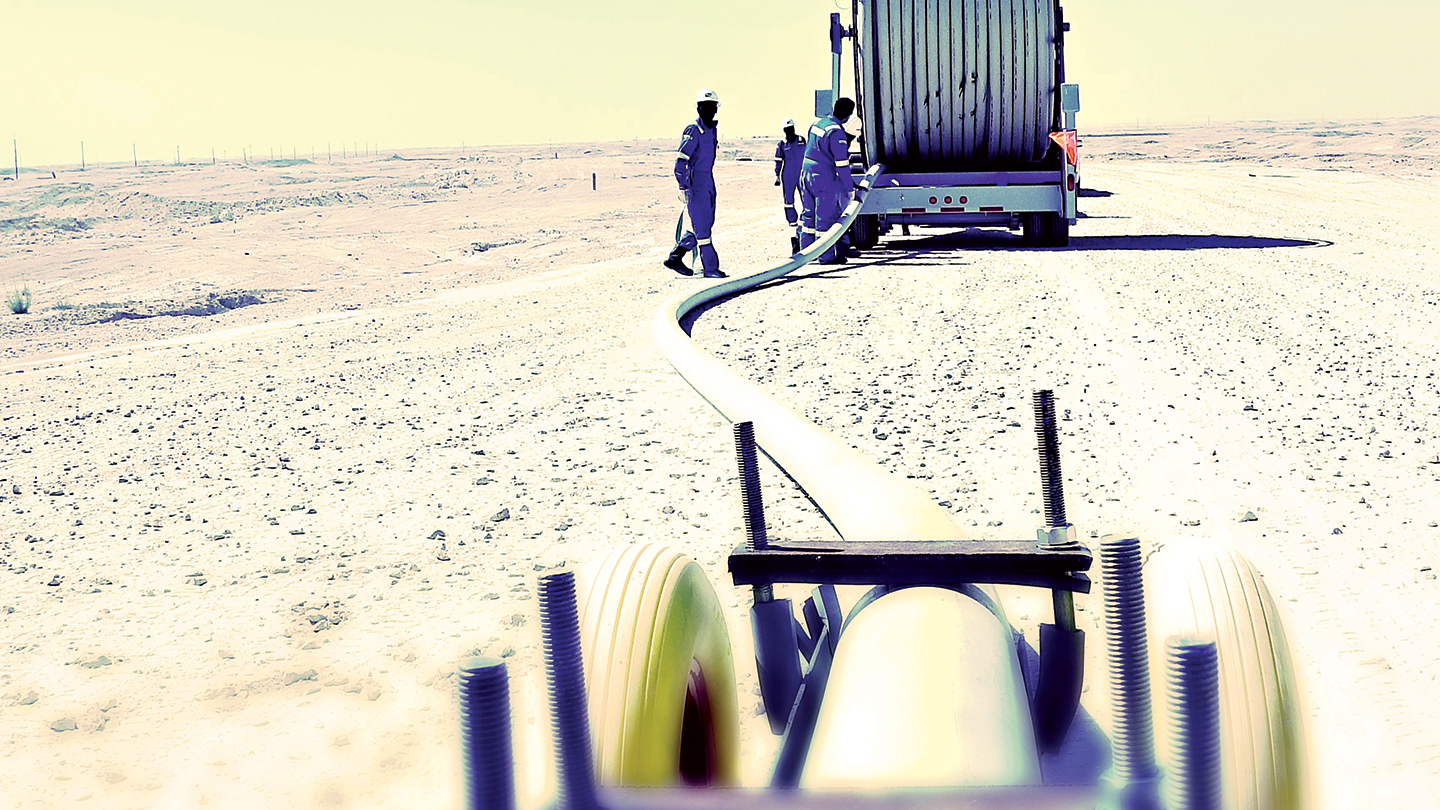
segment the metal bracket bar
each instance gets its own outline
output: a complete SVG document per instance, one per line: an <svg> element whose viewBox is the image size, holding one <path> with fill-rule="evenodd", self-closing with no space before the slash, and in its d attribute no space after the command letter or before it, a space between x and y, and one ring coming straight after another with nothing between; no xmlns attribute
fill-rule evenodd
<svg viewBox="0 0 1440 810"><path fill-rule="evenodd" d="M1081 572L1090 569L1091 553L1082 546L1063 548L1040 546L1033 542L986 540L877 541L853 542L839 540L831 542L773 542L767 551L752 551L742 544L730 556L728 562L734 585L751 585L757 582L821 583L863 585L930 585L946 587L965 582L1025 585L1086 593L1090 588L1089 578Z"/></svg>
<svg viewBox="0 0 1440 810"><path fill-rule="evenodd" d="M815 597L810 597L803 603L802 612L808 636L811 641L811 650L806 659L813 657L815 647L818 643L826 623L819 610Z"/></svg>
<svg viewBox="0 0 1440 810"><path fill-rule="evenodd" d="M829 643L831 655L835 653L842 632L846 614L841 610L834 586L829 584L822 584L814 589L813 593L821 612L821 616L828 631L826 637Z"/></svg>
<svg viewBox="0 0 1440 810"><path fill-rule="evenodd" d="M793 788L798 786L813 735L833 659L828 627L816 641L815 654L808 667L795 701L785 733L781 740L780 749L770 783L772 788Z"/></svg>
<svg viewBox="0 0 1440 810"><path fill-rule="evenodd" d="M799 651L802 657L808 662L813 655L816 645L816 641L815 637L811 636L806 626L798 619L792 618Z"/></svg>

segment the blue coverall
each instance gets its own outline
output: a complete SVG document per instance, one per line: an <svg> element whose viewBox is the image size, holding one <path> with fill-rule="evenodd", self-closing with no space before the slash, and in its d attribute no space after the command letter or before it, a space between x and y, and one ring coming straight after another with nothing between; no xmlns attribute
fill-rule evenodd
<svg viewBox="0 0 1440 810"><path fill-rule="evenodd" d="M690 227L676 245L687 251L699 249L703 269L707 272L718 272L720 268L719 260L711 242L711 234L716 212L716 190L713 177L713 168L718 140L716 127L707 127L702 120L698 119L685 128L677 155L674 172L679 187L686 195Z"/></svg>
<svg viewBox="0 0 1440 810"><path fill-rule="evenodd" d="M777 145L775 154L777 179L781 181L782 192L784 201L784 212L788 223L796 228L796 236L801 236L799 218L795 205L795 195L801 175L802 163L807 141L803 137L792 141L782 139Z"/></svg>
<svg viewBox="0 0 1440 810"><path fill-rule="evenodd" d="M831 114L819 119L810 128L808 141L805 149L800 182L800 195L803 216L801 238L802 249L814 243L818 237L838 222L854 188L854 180L850 170L847 138L842 124ZM835 256L833 248L820 256L821 261L831 260Z"/></svg>

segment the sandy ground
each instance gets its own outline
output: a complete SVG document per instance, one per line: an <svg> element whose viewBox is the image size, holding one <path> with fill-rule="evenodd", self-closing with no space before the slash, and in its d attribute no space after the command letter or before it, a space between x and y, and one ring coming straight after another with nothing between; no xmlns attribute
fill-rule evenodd
<svg viewBox="0 0 1440 810"><path fill-rule="evenodd" d="M473 650L506 656L513 672L525 804L545 793L535 571L595 559L622 542L663 540L706 565L728 610L740 683L747 781L761 781L774 745L758 716L743 592L724 583L724 556L741 535L728 428L668 367L650 342L649 319L665 293L696 283L659 268L676 216L667 142L598 146L433 151L322 163L112 168L0 184L0 258L6 291L27 280L36 300L30 315L0 317L0 496L9 519L0 535L0 614L9 633L0 666L0 779L18 806L456 806L460 799L454 666ZM1284 610L1305 692L1320 807L1425 807L1440 789L1435 545L1440 539L1437 355L1440 351L1435 118L1348 126L1371 133L1361 149L1330 152L1330 137L1241 126L1086 138L1084 214L1068 251L1022 251L1014 234L897 232L863 261L730 301L700 319L695 337L805 414L926 489L977 530L1029 533L1040 520L1027 393L1038 382L1058 389L1071 517L1084 534L1134 530L1150 543L1192 535L1238 546L1256 562ZM766 266L787 252L765 142L732 141L717 171L722 196L716 244L729 271ZM773 469L765 477L771 526L782 537L826 537L825 523ZM1023 630L1046 617L1017 600L1010 612ZM1204 160L1205 144L1239 140L1223 162ZM1103 722L1104 689L1092 688L1085 704ZM1100 609L1098 592L1080 602L1086 620Z"/></svg>

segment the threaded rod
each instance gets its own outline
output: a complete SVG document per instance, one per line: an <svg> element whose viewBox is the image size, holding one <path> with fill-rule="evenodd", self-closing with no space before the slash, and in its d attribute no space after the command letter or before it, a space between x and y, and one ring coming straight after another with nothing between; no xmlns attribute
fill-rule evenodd
<svg viewBox="0 0 1440 810"><path fill-rule="evenodd" d="M763 501L760 485L757 453L753 423L749 421L734 423L733 432L741 485L742 505L747 547L751 550L765 550L768 546L764 516Z"/></svg>
<svg viewBox="0 0 1440 810"><path fill-rule="evenodd" d="M467 810L515 810L515 800L508 675L504 661L495 658L475 656L462 663L459 674L459 692L462 732L462 756Z"/></svg>
<svg viewBox="0 0 1440 810"><path fill-rule="evenodd" d="M1222 805L1220 742L1218 654L1214 641L1182 636L1173 636L1166 640L1165 671L1168 703L1171 717L1170 740L1171 759L1166 776L1167 806L1172 810L1218 810Z"/></svg>
<svg viewBox="0 0 1440 810"><path fill-rule="evenodd" d="M1040 465L1044 514L1046 525L1052 527L1067 525L1061 468L1059 456L1053 390L1042 389L1033 391L1033 404Z"/></svg>
<svg viewBox="0 0 1440 810"><path fill-rule="evenodd" d="M598 810L588 716L588 702L584 683L578 615L573 571L564 570L540 577L538 590L544 658L549 688L549 701L554 728L558 783L557 807L563 810Z"/></svg>
<svg viewBox="0 0 1440 810"><path fill-rule="evenodd" d="M1139 538L1109 535L1101 540L1101 565L1104 588L1104 607L1113 716L1112 753L1114 778L1122 783L1146 780L1155 777L1156 771L1153 737L1151 699Z"/></svg>

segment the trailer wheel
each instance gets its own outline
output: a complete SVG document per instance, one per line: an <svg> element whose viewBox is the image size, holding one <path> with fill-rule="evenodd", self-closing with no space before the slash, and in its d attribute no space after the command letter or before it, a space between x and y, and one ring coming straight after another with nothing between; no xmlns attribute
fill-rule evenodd
<svg viewBox="0 0 1440 810"><path fill-rule="evenodd" d="M1222 787L1225 807L1287 809L1304 807L1304 779L1302 717L1288 648L1275 604L1254 566L1236 551L1189 545L1167 546L1147 560L1144 574L1147 606L1152 682L1163 672L1164 639L1179 632L1212 637L1217 641L1220 680ZM1162 767L1168 768L1171 721L1167 714L1167 702L1158 693L1154 702L1157 752Z"/></svg>
<svg viewBox="0 0 1440 810"><path fill-rule="evenodd" d="M1040 247L1048 243L1048 231L1045 220L1045 214L1041 212L1030 212L1021 214L1022 238L1022 245L1029 247Z"/></svg>
<svg viewBox="0 0 1440 810"><path fill-rule="evenodd" d="M726 625L716 594L699 565L685 555L656 544L640 544L615 550L578 583L582 639L597 775L603 783L630 786L662 786L680 784L736 784L739 776L738 708L734 670Z"/></svg>
<svg viewBox="0 0 1440 810"><path fill-rule="evenodd" d="M1062 214L1056 213L1047 213L1043 215L1045 222L1043 228L1043 245L1049 247L1067 247L1069 243L1069 219Z"/></svg>
<svg viewBox="0 0 1440 810"><path fill-rule="evenodd" d="M852 244L855 248L862 250L868 250L873 248L878 244L880 232L878 215L862 215L857 217L852 224L850 232Z"/></svg>

